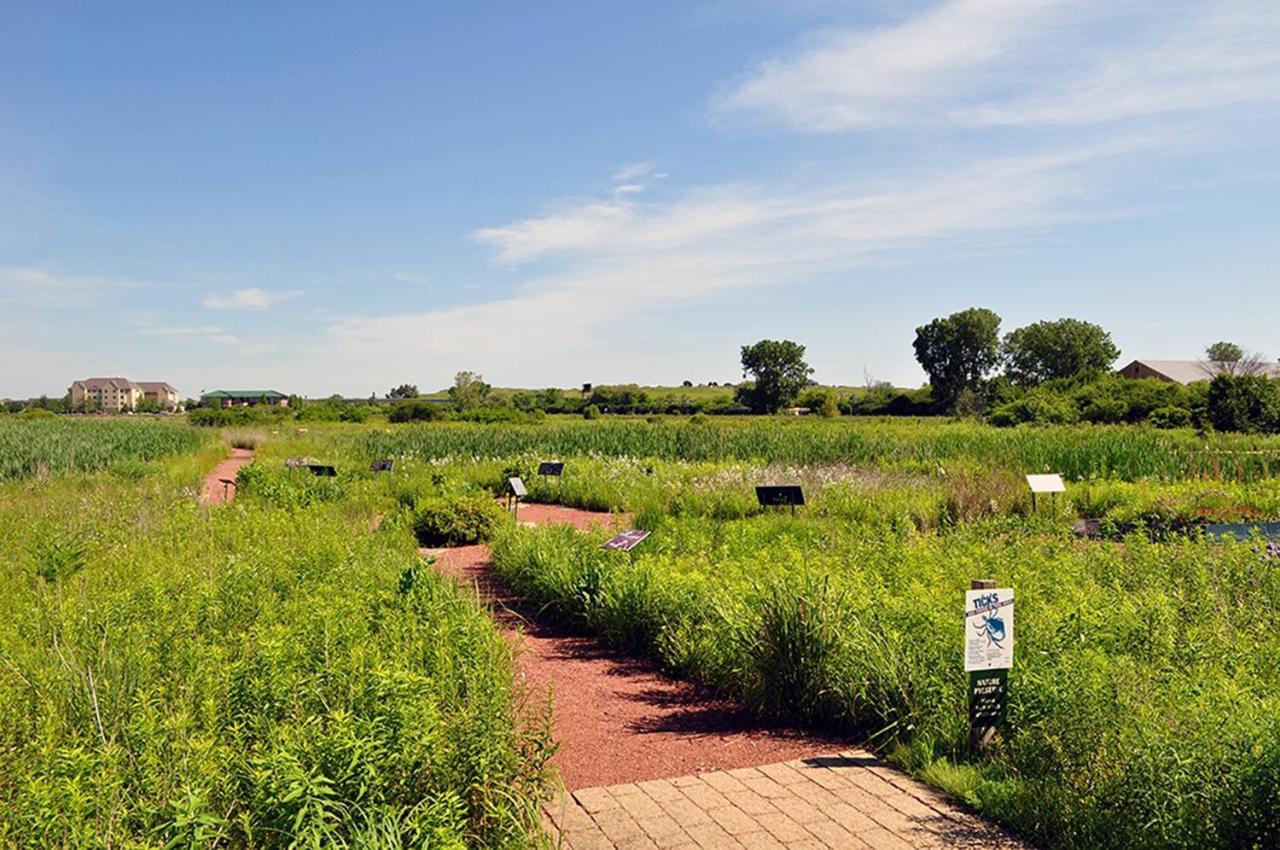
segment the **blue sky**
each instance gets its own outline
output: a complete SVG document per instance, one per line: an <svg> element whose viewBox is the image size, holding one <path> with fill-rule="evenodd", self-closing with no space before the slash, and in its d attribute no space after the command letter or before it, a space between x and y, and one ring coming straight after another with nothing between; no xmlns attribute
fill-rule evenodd
<svg viewBox="0 0 1280 850"><path fill-rule="evenodd" d="M502 386L738 380L737 348L764 336L802 341L821 381L921 383L910 345L916 325L968 305L995 308L1008 330L1037 319L1074 316L1102 323L1128 357L1189 358L1220 337L1279 356L1280 6L1271 0L1063 0L584 2L428 4L81 4L11 0L0 6L0 396L59 395L73 378L108 374L171 381L187 396L218 387L266 387L312 395L381 393L402 381L436 389L467 368Z"/></svg>

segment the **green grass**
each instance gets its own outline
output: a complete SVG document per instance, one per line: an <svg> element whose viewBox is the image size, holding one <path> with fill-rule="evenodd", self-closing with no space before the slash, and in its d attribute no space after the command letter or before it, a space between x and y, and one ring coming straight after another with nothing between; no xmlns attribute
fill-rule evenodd
<svg viewBox="0 0 1280 850"><path fill-rule="evenodd" d="M111 472L0 485L0 703L0 846L287 848L525 847L540 840L537 808L549 746L542 709L527 706L513 684L513 655L479 605L420 560L409 530L394 523L376 534L359 502L360 486L377 487L377 481L344 483L337 499L274 500L250 493L218 509L201 508L194 498L199 478L221 448L127 477Z"/></svg>
<svg viewBox="0 0 1280 850"><path fill-rule="evenodd" d="M121 462L146 461L195 450L205 443L206 437L181 422L132 421L121 419L70 418L64 417L25 420L15 417L2 417L0 421L0 480L99 470Z"/></svg>
<svg viewBox="0 0 1280 850"><path fill-rule="evenodd" d="M539 424L494 427L461 423L436 423L366 431L359 437L361 454L369 457L458 458L499 458L519 455L627 457L693 461L748 460L768 463L874 465L927 471L956 461L1018 472L1057 471L1073 480L1154 478L1172 480L1198 476L1247 481L1280 473L1280 438L1240 435L1204 437L1189 431L1167 431L1129 426L1027 427L1003 429L963 422L927 422L877 419L835 420L748 417L700 422L668 418L654 423L635 420L572 421L556 419Z"/></svg>
<svg viewBox="0 0 1280 850"><path fill-rule="evenodd" d="M1004 519L975 524L945 534L882 533L857 522L764 516L745 520L662 519L649 540L630 557L600 550L600 537L562 529L507 529L497 541L494 563L503 577L545 611L631 649L656 655L670 670L713 686L778 721L835 728L896 753L905 765L1046 846L1075 848L1266 847L1280 825L1275 807L1280 751L1280 572L1252 545L1152 544L1137 536L1121 544L1079 542L1040 523ZM1007 733L987 759L973 759L966 750L964 673L961 664L963 591L975 577L990 577L1018 591L1018 638Z"/></svg>

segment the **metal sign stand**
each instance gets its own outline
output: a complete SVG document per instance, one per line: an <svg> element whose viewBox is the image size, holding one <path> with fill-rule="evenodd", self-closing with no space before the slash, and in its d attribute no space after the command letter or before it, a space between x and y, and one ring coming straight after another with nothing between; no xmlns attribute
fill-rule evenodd
<svg viewBox="0 0 1280 850"><path fill-rule="evenodd" d="M559 478L557 501L559 503L563 503L564 462L541 462L538 471L538 475L544 478L553 476Z"/></svg>
<svg viewBox="0 0 1280 850"><path fill-rule="evenodd" d="M788 485L781 486L756 486L756 492L758 503L763 507L774 507L789 506L793 519L796 515L796 508L805 504L802 488L798 486Z"/></svg>
<svg viewBox="0 0 1280 850"><path fill-rule="evenodd" d="M511 512L514 520L518 522L518 508L520 498L527 495L527 489L520 477L509 477L507 483L507 507Z"/></svg>

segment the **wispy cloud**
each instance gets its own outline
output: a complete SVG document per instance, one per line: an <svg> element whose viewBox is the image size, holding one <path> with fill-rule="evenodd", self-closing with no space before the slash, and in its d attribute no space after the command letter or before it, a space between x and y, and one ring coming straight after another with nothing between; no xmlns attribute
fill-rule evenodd
<svg viewBox="0 0 1280 850"><path fill-rule="evenodd" d="M298 290L278 291L269 291L257 288L246 288L223 294L211 294L202 299L201 303L205 308L223 310L264 310L276 305L299 297L302 293Z"/></svg>
<svg viewBox="0 0 1280 850"><path fill-rule="evenodd" d="M140 334L146 336L181 338L204 340L229 345L240 345L242 341L221 326L215 325L195 325L193 326L164 326L148 327L138 330Z"/></svg>
<svg viewBox="0 0 1280 850"><path fill-rule="evenodd" d="M948 0L897 24L870 30L825 32L811 38L789 56L772 59L718 98L718 112L753 114L797 128L822 131L869 129L891 126L1090 125L1135 117L1280 101L1280 6L1268 0L1164 0L1156 10L1114 0Z"/></svg>
<svg viewBox="0 0 1280 850"><path fill-rule="evenodd" d="M357 370L377 361L468 363L468 368L495 369L536 349L541 367L579 362L630 317L757 286L779 286L884 260L906 250L970 252L1078 222L1125 214L1106 194L1108 164L1148 149L1151 139L1136 137L1024 156L997 158L912 172L872 182L854 175L815 186L721 185L692 190L670 203L643 203L633 200L587 200L561 205L548 214L481 231L475 237L492 248L499 263L557 262L558 270L533 277L514 295L485 303L407 315L347 318L333 324L325 348L346 368Z"/></svg>

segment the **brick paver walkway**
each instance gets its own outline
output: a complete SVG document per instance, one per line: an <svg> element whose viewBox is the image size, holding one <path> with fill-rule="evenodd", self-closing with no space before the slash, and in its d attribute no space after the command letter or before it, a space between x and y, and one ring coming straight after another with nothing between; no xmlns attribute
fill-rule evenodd
<svg viewBox="0 0 1280 850"><path fill-rule="evenodd" d="M868 753L853 751L832 755L695 776L586 789L563 795L545 806L550 831L561 838L565 850L750 850L785 847L812 850L939 848L1016 848L1024 850L1027 846Z"/></svg>

